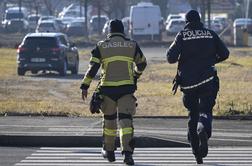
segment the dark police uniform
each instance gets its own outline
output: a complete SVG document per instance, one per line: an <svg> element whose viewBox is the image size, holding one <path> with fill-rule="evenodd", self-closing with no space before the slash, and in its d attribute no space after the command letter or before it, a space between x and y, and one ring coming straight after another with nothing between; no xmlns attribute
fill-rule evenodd
<svg viewBox="0 0 252 166"><path fill-rule="evenodd" d="M215 64L227 59L229 55L229 51L214 31L204 28L197 11L192 10L186 14L186 23L185 29L178 33L174 41L171 45L167 52L167 59L169 63L174 63L178 62L178 76L177 81L183 94L183 103L189 112L188 131L188 139L191 143L192 149L198 163L203 163L202 158L207 155L207 139L211 137L212 125L212 110L215 104L215 100L219 89L219 81L215 67Z"/></svg>
<svg viewBox="0 0 252 166"><path fill-rule="evenodd" d="M124 162L129 165L133 165L134 163L132 156L134 148L134 141L133 137L134 131L132 119L136 111L136 99L133 94L136 89L136 79L140 77L147 64L146 59L141 50L136 42L125 37L123 33L123 26L120 20L112 20L110 24L112 31L105 40L99 42L92 51L92 56L90 60L90 65L88 70L86 73L81 85L81 89L86 90L88 89L91 82L100 67L102 68L100 81L98 89L99 93L102 95L103 101L101 105L101 110L104 114L103 119L103 135L104 139L103 150L103 156L111 162L115 160L114 150L116 149L115 145L115 141L117 134L117 116L119 119L119 126L120 130L119 132L122 152L125 156Z"/></svg>

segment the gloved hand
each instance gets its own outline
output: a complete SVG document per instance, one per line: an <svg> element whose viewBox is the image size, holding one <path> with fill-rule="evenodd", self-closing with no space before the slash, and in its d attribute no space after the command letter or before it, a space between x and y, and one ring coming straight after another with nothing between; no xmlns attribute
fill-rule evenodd
<svg viewBox="0 0 252 166"><path fill-rule="evenodd" d="M82 89L82 99L84 102L87 97L88 91L89 90Z"/></svg>
<svg viewBox="0 0 252 166"><path fill-rule="evenodd" d="M95 91L92 96L92 98L90 102L90 106L89 109L92 114L96 113L98 114L100 113L101 105L103 101L104 100L100 97L102 96L97 93Z"/></svg>

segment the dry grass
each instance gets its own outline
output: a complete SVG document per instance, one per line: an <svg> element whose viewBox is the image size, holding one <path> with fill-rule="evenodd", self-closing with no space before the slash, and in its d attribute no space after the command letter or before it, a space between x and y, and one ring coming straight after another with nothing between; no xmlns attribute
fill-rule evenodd
<svg viewBox="0 0 252 166"><path fill-rule="evenodd" d="M0 114L11 113L54 115L83 116L90 116L88 109L88 104L92 95L89 94L88 100L84 102L81 100L79 87L81 79L81 76L76 77L68 76L63 80L58 75L52 74L38 75L40 76L28 75L20 78L16 74L16 54L14 49L0 49L0 54L1 58L0 65ZM214 109L214 114L218 115L243 114L252 114L252 56L250 53L251 48L240 48L238 49L231 49L232 54L228 60L224 63L217 65L221 82L221 86L219 95L216 101L216 105ZM165 62L163 63L149 63L149 65L139 82L136 94L139 103L137 115L153 115L157 116L168 115L186 115L187 113L184 108L181 99L182 95L179 91L174 97L171 92L171 83L176 71L176 65L170 65ZM82 61L89 59L89 50L79 52ZM94 90L97 81L95 79L90 89L90 93Z"/></svg>

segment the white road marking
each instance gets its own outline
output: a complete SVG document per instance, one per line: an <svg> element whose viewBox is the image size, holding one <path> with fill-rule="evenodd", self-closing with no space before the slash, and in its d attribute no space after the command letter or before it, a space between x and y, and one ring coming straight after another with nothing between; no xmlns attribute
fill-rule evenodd
<svg viewBox="0 0 252 166"><path fill-rule="evenodd" d="M59 166L59 165L63 166L67 165L74 166L78 166L107 165L123 165L123 157L120 152L121 151L116 151L116 162L110 163L103 159L100 153L101 148L68 147L42 147L34 153L14 165L19 166ZM154 166L165 165L182 166L186 166L195 165L195 161L194 157L191 152L191 148L136 148L133 156L135 160L136 165ZM252 165L252 147L210 147L208 156L204 160L204 165L212 165L210 166L224 165L233 166L231 165L242 166L247 166Z"/></svg>

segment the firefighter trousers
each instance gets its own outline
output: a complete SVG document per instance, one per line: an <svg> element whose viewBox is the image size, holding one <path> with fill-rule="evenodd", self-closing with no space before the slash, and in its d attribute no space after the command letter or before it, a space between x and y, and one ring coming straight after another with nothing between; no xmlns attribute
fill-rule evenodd
<svg viewBox="0 0 252 166"><path fill-rule="evenodd" d="M119 99L115 100L114 100L107 96L103 96L103 102L101 106L101 110L103 113L103 149L107 151L114 151L116 148L115 139L116 141L117 131L117 121L119 125L119 131L120 141L122 153L127 152L125 151L133 153L134 147L134 142L133 137L134 131L132 118L136 111L136 99L133 94L122 95Z"/></svg>

